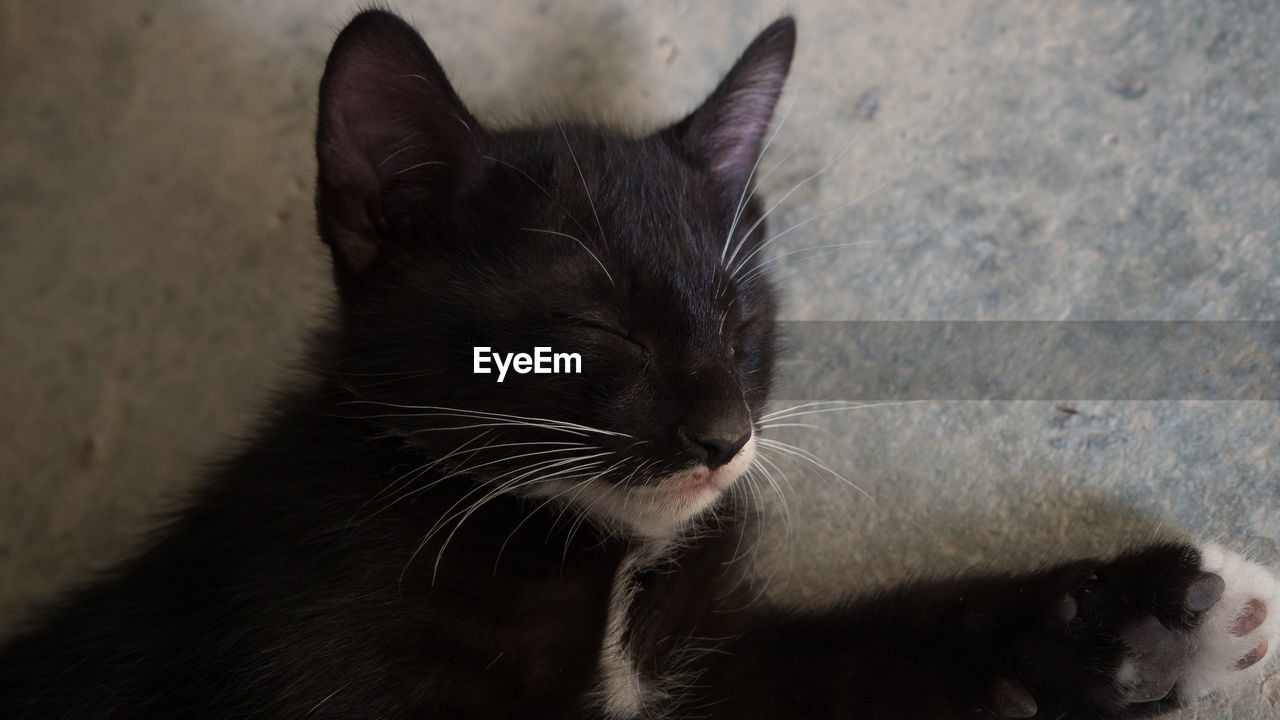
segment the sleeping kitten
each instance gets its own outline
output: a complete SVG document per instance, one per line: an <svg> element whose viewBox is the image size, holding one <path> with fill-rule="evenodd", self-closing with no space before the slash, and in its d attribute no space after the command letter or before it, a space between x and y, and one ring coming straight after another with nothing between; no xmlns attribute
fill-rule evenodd
<svg viewBox="0 0 1280 720"><path fill-rule="evenodd" d="M740 563L753 514L739 479L751 467L774 362L775 295L754 251L765 238L760 203L747 189L792 58L795 24L785 17L760 34L701 107L671 126L644 136L582 124L490 132L466 110L417 32L389 12L366 11L337 37L319 89L317 212L321 237L331 247L342 311L314 346L312 377L282 394L252 443L213 472L190 507L159 532L148 551L73 594L0 650L0 718L676 718L1125 718L1158 714L1241 678L1258 675L1280 628L1280 583L1268 572L1221 548L1156 544L1110 560L1082 560L1035 573L922 582L820 609L777 608L749 597Z"/></svg>

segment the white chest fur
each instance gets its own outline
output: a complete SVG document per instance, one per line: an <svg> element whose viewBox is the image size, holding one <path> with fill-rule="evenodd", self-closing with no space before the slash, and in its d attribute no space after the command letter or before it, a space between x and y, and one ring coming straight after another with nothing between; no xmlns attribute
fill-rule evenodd
<svg viewBox="0 0 1280 720"><path fill-rule="evenodd" d="M595 701L606 717L616 720L654 717L666 696L661 683L644 677L638 670L635 659L626 641L632 606L638 590L637 574L662 561L668 549L668 543L664 541L650 541L639 545L631 550L616 571L611 589L606 627L599 660Z"/></svg>

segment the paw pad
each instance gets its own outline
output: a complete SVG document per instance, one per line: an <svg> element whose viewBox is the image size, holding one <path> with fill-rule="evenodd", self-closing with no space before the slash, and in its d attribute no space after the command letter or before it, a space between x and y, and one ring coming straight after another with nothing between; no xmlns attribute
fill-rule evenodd
<svg viewBox="0 0 1280 720"><path fill-rule="evenodd" d="M1257 629L1265 622L1267 615L1266 605L1259 599L1250 599L1241 609L1229 627L1229 633L1236 637L1243 637Z"/></svg>
<svg viewBox="0 0 1280 720"><path fill-rule="evenodd" d="M1120 676L1129 687L1126 698L1129 703L1148 702L1162 699L1168 695L1178 681L1179 675L1186 663L1188 651L1184 638L1164 627L1155 616L1149 616L1127 629L1123 634L1123 638L1131 653L1120 671Z"/></svg>
<svg viewBox="0 0 1280 720"><path fill-rule="evenodd" d="M1244 670L1254 665L1265 657L1268 647L1268 643L1266 638L1262 638L1257 646L1235 662L1233 666L1236 671Z"/></svg>
<svg viewBox="0 0 1280 720"><path fill-rule="evenodd" d="M1185 608L1194 613L1201 613L1207 610L1220 600L1225 590L1226 582L1221 576L1208 572L1203 572L1189 584L1184 601Z"/></svg>
<svg viewBox="0 0 1280 720"><path fill-rule="evenodd" d="M1280 605L1280 580L1268 569L1213 544L1201 549L1201 575L1187 592L1186 606L1195 613L1193 606L1215 594L1210 587L1194 588L1206 574L1219 577L1222 583L1216 601L1209 604L1192 639L1192 656L1178 683L1182 695L1192 699L1256 674L1269 657L1269 650L1280 637L1280 618L1270 617L1269 609Z"/></svg>

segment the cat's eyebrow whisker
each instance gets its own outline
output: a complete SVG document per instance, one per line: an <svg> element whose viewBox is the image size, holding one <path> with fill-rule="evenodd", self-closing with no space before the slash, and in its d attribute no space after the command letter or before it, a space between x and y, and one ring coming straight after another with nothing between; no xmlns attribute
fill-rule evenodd
<svg viewBox="0 0 1280 720"><path fill-rule="evenodd" d="M823 111L820 103L818 109L814 114L805 130L801 132L800 137L784 155L780 160L771 167L761 176L757 180L748 197L752 197L772 174L784 165L804 144L806 139L810 136L814 124ZM736 256L750 236L750 231L742 235L728 261L722 256L722 262L732 262L732 257ZM740 205L732 227L736 228L746 203ZM730 239L733 233L731 228Z"/></svg>
<svg viewBox="0 0 1280 720"><path fill-rule="evenodd" d="M766 260L757 265L739 279L739 283L746 283L763 273L770 267L778 263L785 258L804 253L813 252L815 253L802 259L810 259L826 255L840 249L862 245L882 243L884 240L869 240L844 243L803 247L788 251ZM730 274L735 275L743 269L751 257L747 257Z"/></svg>
<svg viewBox="0 0 1280 720"><path fill-rule="evenodd" d="M799 140L783 157L779 162L759 179L752 191L752 197L770 174L788 160L803 144L803 140ZM730 265L740 252L750 236L751 231L754 230L754 224L752 228L741 235L727 259L722 257L722 266L726 268ZM739 211L732 228L736 229L741 213L745 208L745 204ZM727 274L732 278L732 273Z"/></svg>
<svg viewBox="0 0 1280 720"><path fill-rule="evenodd" d="M734 276L746 266L749 261L768 246L791 232L812 222L861 203L878 192L889 184L890 180L885 180L875 187L850 201L843 204L834 209L823 212L796 223L782 231L773 235L750 252L730 270L730 275ZM875 243L884 242L881 240L870 240L850 243L846 245ZM839 244L830 246L817 246L820 247L843 247L847 244Z"/></svg>
<svg viewBox="0 0 1280 720"><path fill-rule="evenodd" d="M805 141L810 135L817 118L821 116L823 107L820 101L816 111L805 129L797 140L778 162L771 167L761 176L757 180L754 187L748 197L754 196L754 194L774 172L785 165L787 161L803 146ZM750 235L750 231L743 234L730 257L736 256ZM739 205L734 221L735 229L745 208L745 203ZM730 238L734 234L731 229ZM799 98L798 90L795 97ZM788 107L788 116L791 111ZM722 255L722 261L726 260Z"/></svg>
<svg viewBox="0 0 1280 720"><path fill-rule="evenodd" d="M743 242L767 219L770 214L793 194L804 186L824 173L841 160L854 146L856 139L847 144L844 149L819 169L793 186L789 191L771 205L752 226L747 229L743 236ZM732 264L742 246L741 242L738 247L726 262L726 266ZM768 243L761 243L762 247Z"/></svg>
<svg viewBox="0 0 1280 720"><path fill-rule="evenodd" d="M423 161L399 170L394 174L399 175L423 167L437 165L448 167L450 167L448 163L441 161Z"/></svg>
<svg viewBox="0 0 1280 720"><path fill-rule="evenodd" d="M566 145L581 181L586 196L590 206L600 234L601 243L605 242L605 233L584 174L562 123L557 126L562 137L565 141ZM611 285L614 285L613 279L606 270L606 274L609 278ZM602 270L605 267L601 263ZM596 262L600 263L598 257Z"/></svg>
<svg viewBox="0 0 1280 720"><path fill-rule="evenodd" d="M586 228L582 225L554 195L524 170L511 163L491 155L482 155L483 158L502 165L520 174L550 199L553 204L559 209L561 213L578 227L584 235L590 235Z"/></svg>
<svg viewBox="0 0 1280 720"><path fill-rule="evenodd" d="M882 182L868 191L837 207L812 216L796 223L770 237L768 241L760 247L774 241L810 223L847 209L864 201L876 194L890 183L894 178Z"/></svg>
<svg viewBox="0 0 1280 720"><path fill-rule="evenodd" d="M807 462L837 478L869 499L874 502L874 497L853 482L831 468L807 450L776 440L765 438L760 438L759 443L761 447L766 447L803 461Z"/></svg>
<svg viewBox="0 0 1280 720"><path fill-rule="evenodd" d="M752 181L762 159L788 118L797 100L797 95L793 95L785 112L767 141L760 150L749 174L743 185L731 225L722 248L720 259L724 261L740 218L748 198L753 194ZM757 182L756 189L760 186Z"/></svg>
<svg viewBox="0 0 1280 720"><path fill-rule="evenodd" d="M543 229L528 227L521 227L520 230L537 233L542 233L554 235L567 238L574 241L595 260L607 277L612 285L616 286L612 277L605 266L599 258L581 239L569 234L549 229Z"/></svg>

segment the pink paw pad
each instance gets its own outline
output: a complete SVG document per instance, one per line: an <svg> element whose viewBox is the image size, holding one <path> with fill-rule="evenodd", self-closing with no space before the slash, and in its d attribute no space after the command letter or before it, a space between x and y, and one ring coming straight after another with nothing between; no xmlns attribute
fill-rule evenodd
<svg viewBox="0 0 1280 720"><path fill-rule="evenodd" d="M1236 637L1243 637L1260 627L1265 621L1267 617L1267 606L1260 600L1251 598L1241 609L1229 627L1229 632Z"/></svg>
<svg viewBox="0 0 1280 720"><path fill-rule="evenodd" d="M1280 606L1280 578L1270 569L1217 545L1209 544L1201 547L1201 572L1221 576L1226 581L1222 597L1206 610L1195 639L1193 652L1178 684L1183 698L1196 698L1238 682L1256 677L1275 660L1276 653L1269 652L1280 639L1280 618L1271 617L1271 611Z"/></svg>
<svg viewBox="0 0 1280 720"><path fill-rule="evenodd" d="M1254 665L1265 657L1268 649L1268 642L1264 637L1254 649L1250 651L1236 661L1233 666L1236 671L1244 670Z"/></svg>

